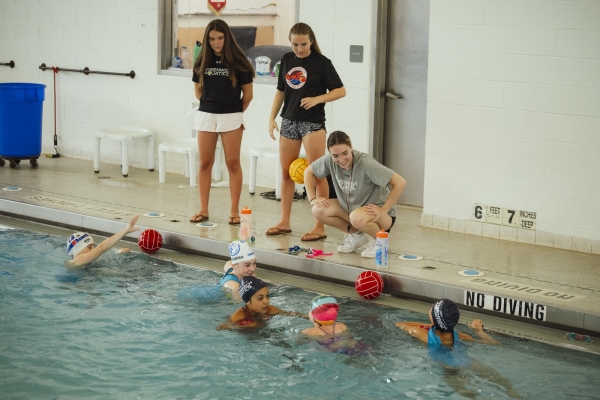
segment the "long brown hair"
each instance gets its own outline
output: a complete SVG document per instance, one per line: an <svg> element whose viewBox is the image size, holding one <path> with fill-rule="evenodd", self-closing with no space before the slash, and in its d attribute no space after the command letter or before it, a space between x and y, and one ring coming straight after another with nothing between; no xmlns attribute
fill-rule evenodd
<svg viewBox="0 0 600 400"><path fill-rule="evenodd" d="M307 23L298 22L291 28L289 34L288 38L291 43L291 35L307 35L311 43L311 51L315 51L320 54L322 54L317 42L316 37L311 27Z"/></svg>
<svg viewBox="0 0 600 400"><path fill-rule="evenodd" d="M327 147L328 151L332 146L343 144L345 144L349 147L352 148L352 144L350 138L345 132L341 131L337 130L339 131L335 131L330 134L327 140Z"/></svg>
<svg viewBox="0 0 600 400"><path fill-rule="evenodd" d="M232 87L236 87L237 81L235 71L247 72L251 70L253 79L255 74L250 62L236 41L227 23L220 19L215 19L208 24L204 34L202 50L195 61L193 69L198 74L200 87L203 85L203 77L205 69L212 63L215 57L209 42L209 35L213 30L224 34L224 46L221 55L221 62L229 70L229 78L232 83Z"/></svg>

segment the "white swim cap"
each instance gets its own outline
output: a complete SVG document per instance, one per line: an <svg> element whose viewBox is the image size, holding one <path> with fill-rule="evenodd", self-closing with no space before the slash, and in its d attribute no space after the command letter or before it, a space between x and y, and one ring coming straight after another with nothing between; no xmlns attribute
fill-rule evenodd
<svg viewBox="0 0 600 400"><path fill-rule="evenodd" d="M93 238L87 233L79 232L74 232L69 238L67 245L67 254L70 256L75 256L90 244L93 244L94 242Z"/></svg>
<svg viewBox="0 0 600 400"><path fill-rule="evenodd" d="M253 251L247 242L239 240L234 240L229 246L229 250L232 263L236 264L245 261L254 260L256 257Z"/></svg>

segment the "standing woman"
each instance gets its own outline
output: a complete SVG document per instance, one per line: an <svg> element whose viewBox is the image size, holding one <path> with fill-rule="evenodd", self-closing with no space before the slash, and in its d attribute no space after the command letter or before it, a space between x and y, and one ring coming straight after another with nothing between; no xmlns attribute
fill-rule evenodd
<svg viewBox="0 0 600 400"><path fill-rule="evenodd" d="M346 95L345 88L331 61L322 55L313 32L309 25L297 22L290 30L289 37L293 52L285 54L281 59L280 72L275 96L269 121L269 132L272 139L276 141L273 130L280 132L279 150L282 173L281 197L282 217L280 222L267 230L266 235L277 235L291 232L290 216L294 193L294 183L289 175L289 165L299 157L301 147L303 143L309 164L325 154L326 135L324 103L334 101ZM326 238L324 224L317 220L313 229L301 237L302 241L313 241ZM328 183L324 178L314 180L318 196L328 198ZM275 120L283 104L281 131Z"/></svg>
<svg viewBox="0 0 600 400"><path fill-rule="evenodd" d="M327 145L330 155L323 156L308 167L304 174L307 194L312 208L312 215L325 224L344 231L344 243L337 248L338 253L351 253L363 245L368 244L360 256L366 258L375 258L375 236L381 229L389 231L395 222L396 216L395 206L406 185L405 179L395 172L379 163L369 155L353 149L349 136L340 130L331 133L327 141ZM337 199L329 199L313 192L312 185L316 178L322 178L331 175Z"/></svg>
<svg viewBox="0 0 600 400"><path fill-rule="evenodd" d="M227 23L217 18L208 24L205 31L202 50L195 62L193 72L195 95L200 101L199 111L196 116L195 125L198 132L197 136L199 152L199 170L198 183L201 207L199 212L191 217L190 222L201 222L209 219L209 197L211 185L211 172L215 158L216 144L220 133L228 171L231 202L229 225L240 225L239 205L243 176L240 164L240 150L244 125L243 114L253 97L253 85L254 71L249 61L237 43Z"/></svg>

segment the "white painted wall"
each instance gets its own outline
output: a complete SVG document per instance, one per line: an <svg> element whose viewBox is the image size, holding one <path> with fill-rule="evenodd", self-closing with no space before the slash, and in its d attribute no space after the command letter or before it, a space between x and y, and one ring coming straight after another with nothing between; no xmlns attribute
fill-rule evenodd
<svg viewBox="0 0 600 400"><path fill-rule="evenodd" d="M600 253L600 1L461 0L431 0L431 6L425 194L423 219L424 225L482 235L583 251ZM473 222L473 208L476 203L537 212L537 232Z"/></svg>

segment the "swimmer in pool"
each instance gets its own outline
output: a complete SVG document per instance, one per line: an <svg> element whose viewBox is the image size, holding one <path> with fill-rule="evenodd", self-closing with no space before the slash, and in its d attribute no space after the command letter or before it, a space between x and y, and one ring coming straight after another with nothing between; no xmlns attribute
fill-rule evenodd
<svg viewBox="0 0 600 400"><path fill-rule="evenodd" d="M428 345L430 358L442 364L445 372L443 380L458 393L469 398L476 398L481 394L466 388L468 384L472 387L473 383L469 381L467 371L475 373L478 377L503 386L508 396L514 398L521 398L512 387L511 383L492 368L483 365L468 355L466 346L462 341L475 341L481 343L493 345L501 345L483 330L483 324L481 320L475 318L469 325L478 335L477 339L468 334L454 331L460 317L460 311L458 305L449 299L442 299L435 302L429 312L430 323L416 322L397 322L396 326Z"/></svg>
<svg viewBox="0 0 600 400"><path fill-rule="evenodd" d="M431 346L444 346L451 347L460 340L469 341L475 340L471 335L461 332L455 332L454 328L458 322L460 316L460 312L458 307L452 300L444 299L436 302L429 311L429 315L430 323L414 322L397 322L396 326ZM500 345L497 341L483 331L483 325L480 319L474 319L469 326L479 335L479 342L494 345Z"/></svg>
<svg viewBox="0 0 600 400"><path fill-rule="evenodd" d="M253 276L244 276L241 280L239 290L239 295L246 305L232 314L229 321L218 325L216 330L229 330L261 327L275 315L298 316L308 318L300 313L281 310L277 307L270 304L269 293L269 289L262 280Z"/></svg>
<svg viewBox="0 0 600 400"><path fill-rule="evenodd" d="M96 259L113 247L124 237L129 233L140 230L135 225L140 215L135 214L126 227L112 236L106 239L98 245L95 245L93 238L88 233L80 232L76 232L71 235L67 243L67 254L73 258L65 263L68 268L83 267ZM125 248L118 251L123 252L129 251L129 249Z"/></svg>
<svg viewBox="0 0 600 400"><path fill-rule="evenodd" d="M244 276L253 276L256 269L256 257L254 253L247 242L239 240L234 240L229 246L229 251L231 259L224 266L224 274L221 279L220 283L221 289L225 291L233 300L238 301L242 300L239 294L240 282Z"/></svg>
<svg viewBox="0 0 600 400"><path fill-rule="evenodd" d="M301 333L317 341L320 345L334 353L352 355L362 355L367 354L371 351L367 346L353 338L345 324L341 322L336 322L339 309L336 299L325 295L319 295L312 300L311 304L311 308L308 314L308 318L314 325L313 327L304 329Z"/></svg>

